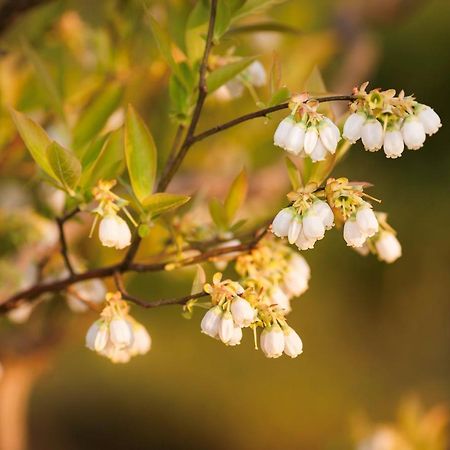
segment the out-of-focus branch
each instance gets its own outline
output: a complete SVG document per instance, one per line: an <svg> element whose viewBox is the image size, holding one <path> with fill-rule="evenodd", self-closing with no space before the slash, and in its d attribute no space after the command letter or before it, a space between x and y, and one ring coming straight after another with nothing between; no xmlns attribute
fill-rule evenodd
<svg viewBox="0 0 450 450"><path fill-rule="evenodd" d="M58 228L59 232L60 248L60 252L64 260L65 265L70 274L74 276L75 272L74 269L70 261L68 249L67 242L64 230L64 224L73 217L79 212L79 208L77 207L71 211L62 216L57 218L56 221Z"/></svg>

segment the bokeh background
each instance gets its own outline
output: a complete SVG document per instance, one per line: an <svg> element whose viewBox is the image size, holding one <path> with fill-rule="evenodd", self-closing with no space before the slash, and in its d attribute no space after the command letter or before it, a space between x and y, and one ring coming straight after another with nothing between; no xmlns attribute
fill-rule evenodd
<svg viewBox="0 0 450 450"><path fill-rule="evenodd" d="M134 313L148 328L154 341L151 353L118 367L84 348L84 333L96 315L75 316L59 310L50 312L61 322L50 344L34 352L8 354L11 370L17 371L13 397L27 396L28 447L34 450L67 449L294 449L356 449L362 432L376 423L397 423L399 407L403 412L399 424L410 432L419 429L416 403L404 404L406 398L416 398L426 412L432 409L425 430L444 420L445 410L435 406L450 404L450 326L449 141L450 5L449 1L365 0L327 1L290 0L250 19L246 23L274 20L294 28L289 32L234 33L231 37L240 55L258 55L268 70L275 50L281 63L284 84L299 91L314 66L319 66L330 92L348 93L354 85L370 80L373 87L402 89L435 108L445 125L419 152L407 151L401 159L387 160L382 153L366 153L359 142L333 174L375 183L371 193L381 199L403 246L403 257L392 265L383 265L371 257L364 258L346 248L339 232L332 232L305 256L313 269L310 290L296 302L289 321L304 339L304 354L296 359L269 360L253 349L250 334L238 348L227 348L199 333L200 313L186 321L176 306L143 312L134 307ZM53 1L19 15L0 36L1 48L2 146L12 138L6 106L34 112L40 104L48 114L53 105L42 85L14 58L22 53L25 40L40 55L66 96L75 98L83 77L95 79L94 84L115 76L127 85L123 103L131 102L144 114L160 148L168 148L175 128L168 118L167 70L156 48L140 1ZM282 205L288 184L280 152L272 146L272 134L281 112L271 121L257 120L220 134L194 147L172 189L193 191L202 187L220 197L244 164L250 170L251 186L248 212L270 204L268 215ZM178 277L171 274L134 276L127 279L131 291L149 299L186 293L193 273L189 268ZM255 109L254 100L248 94L227 103L208 101L201 129ZM193 2L187 0L149 1L145 4L175 36ZM13 157L2 154L1 181L25 184L34 174L18 149ZM33 315L28 324L14 326L1 319L3 350L19 334L44 332L33 324ZM115 259L114 253L101 250L96 242L76 237L84 256L95 262ZM424 443L410 448L442 449ZM83 65L77 58L88 49Z"/></svg>

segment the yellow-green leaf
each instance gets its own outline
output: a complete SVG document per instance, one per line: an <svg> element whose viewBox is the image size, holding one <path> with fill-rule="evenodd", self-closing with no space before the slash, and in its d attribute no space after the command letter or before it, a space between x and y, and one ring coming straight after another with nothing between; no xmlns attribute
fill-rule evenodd
<svg viewBox="0 0 450 450"><path fill-rule="evenodd" d="M46 151L51 142L51 140L42 127L22 113L11 109L12 118L25 145L36 162L48 175L57 180L57 178L48 161Z"/></svg>
<svg viewBox="0 0 450 450"><path fill-rule="evenodd" d="M245 169L243 169L233 182L231 186L224 204L225 209L228 223L232 222L238 210L244 202L247 194L248 186L248 178Z"/></svg>
<svg viewBox="0 0 450 450"><path fill-rule="evenodd" d="M206 274L202 266L198 264L196 266L196 273L193 282L191 291L191 295L203 292L203 287L206 282Z"/></svg>
<svg viewBox="0 0 450 450"><path fill-rule="evenodd" d="M129 105L126 118L125 127L125 152L128 171L133 191L139 202L143 203L153 192L153 187L156 175L157 159L157 150L152 135L143 121L131 105Z"/></svg>
<svg viewBox="0 0 450 450"><path fill-rule="evenodd" d="M286 157L286 164L288 172L288 174L293 190L295 190L299 189L302 185L302 181L297 166L294 164L290 158Z"/></svg>
<svg viewBox="0 0 450 450"><path fill-rule="evenodd" d="M227 229L229 224L225 208L223 204L217 199L213 198L209 203L209 210L211 217L218 228L223 229Z"/></svg>
<svg viewBox="0 0 450 450"><path fill-rule="evenodd" d="M83 112L73 131L74 141L75 148L80 149L98 134L102 129L110 116L119 105L122 97L123 88L119 83L113 82L105 88L102 91Z"/></svg>
<svg viewBox="0 0 450 450"><path fill-rule="evenodd" d="M57 178L68 193L73 195L81 174L81 164L73 153L60 145L56 142L53 141L47 148L47 157L50 165Z"/></svg>
<svg viewBox="0 0 450 450"><path fill-rule="evenodd" d="M191 198L189 196L167 193L156 193L151 195L144 199L142 203L146 211L147 211L154 215L163 213L181 206L188 202Z"/></svg>
<svg viewBox="0 0 450 450"><path fill-rule="evenodd" d="M208 93L212 93L220 87L238 75L250 65L255 59L255 57L247 57L234 62L223 66L210 73L207 79L207 85Z"/></svg>

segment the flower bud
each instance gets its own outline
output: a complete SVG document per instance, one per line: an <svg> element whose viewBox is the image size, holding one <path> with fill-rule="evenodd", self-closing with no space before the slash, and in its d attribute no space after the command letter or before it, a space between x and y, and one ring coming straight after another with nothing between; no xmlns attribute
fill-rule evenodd
<svg viewBox="0 0 450 450"><path fill-rule="evenodd" d="M120 217L114 214L111 214L104 217L101 221L99 227L99 238L103 245L107 247L113 247L117 249L122 249L130 245L131 241L131 232L126 222Z"/></svg>
<svg viewBox="0 0 450 450"><path fill-rule="evenodd" d="M284 237L288 235L289 229L294 217L294 212L292 208L284 208L276 215L273 221L272 226L272 231L276 236L280 237Z"/></svg>
<svg viewBox="0 0 450 450"><path fill-rule="evenodd" d="M360 112L356 113L352 113L346 120L343 131L343 137L353 144L361 137L362 128L367 118L365 114Z"/></svg>
<svg viewBox="0 0 450 450"><path fill-rule="evenodd" d="M260 346L266 357L271 358L277 358L281 356L284 350L285 346L284 333L278 325L275 325L268 328L264 329L261 334L260 341Z"/></svg>
<svg viewBox="0 0 450 450"><path fill-rule="evenodd" d="M302 353L303 349L303 345L301 339L295 330L288 326L284 331L284 353L292 358L294 358L298 356Z"/></svg>
<svg viewBox="0 0 450 450"><path fill-rule="evenodd" d="M370 237L374 235L378 231L379 225L376 217L371 207L369 206L363 206L358 209L356 216L356 223L362 232L366 237Z"/></svg>
<svg viewBox="0 0 450 450"><path fill-rule="evenodd" d="M374 119L368 119L362 127L361 134L362 141L364 146L366 150L371 151L377 151L382 147L383 143L383 128L381 124L378 120Z"/></svg>
<svg viewBox="0 0 450 450"><path fill-rule="evenodd" d="M227 343L232 339L234 331L234 327L235 327L232 314L228 311L225 311L222 316L219 323L218 330L219 337L222 342Z"/></svg>
<svg viewBox="0 0 450 450"><path fill-rule="evenodd" d="M207 311L203 318L201 322L201 332L213 338L217 338L219 329L219 325L222 315L222 311L220 307L216 306Z"/></svg>
<svg viewBox="0 0 450 450"><path fill-rule="evenodd" d="M394 234L389 232L383 231L380 236L376 241L375 246L379 259L388 263L392 263L400 257L402 253L402 249L400 243Z"/></svg>
<svg viewBox="0 0 450 450"><path fill-rule="evenodd" d="M356 221L350 219L345 222L343 232L344 238L348 246L357 247L361 247L367 239L367 235L360 229Z"/></svg>
<svg viewBox="0 0 450 450"><path fill-rule="evenodd" d="M286 147L287 139L290 132L295 124L294 120L290 115L280 122L275 132L274 137L274 145L284 148Z"/></svg>
<svg viewBox="0 0 450 450"><path fill-rule="evenodd" d="M285 144L285 149L295 155L298 155L302 151L304 143L306 126L301 122L297 122L291 129L286 139Z"/></svg>
<svg viewBox="0 0 450 450"><path fill-rule="evenodd" d="M402 135L399 130L387 130L384 137L384 142L383 146L385 154L389 158L395 158L400 157L404 149L404 144Z"/></svg>
<svg viewBox="0 0 450 450"><path fill-rule="evenodd" d="M110 337L111 341L116 347L121 348L129 347L133 341L133 336L130 324L125 320L119 317L112 319L109 325L110 329Z"/></svg>
<svg viewBox="0 0 450 450"><path fill-rule="evenodd" d="M442 125L441 120L438 114L431 108L425 105L421 105L417 116L419 120L422 124L426 133L429 135L432 135L437 132Z"/></svg>
<svg viewBox="0 0 450 450"><path fill-rule="evenodd" d="M408 149L416 150L422 147L425 141L426 137L424 126L422 124L415 116L409 116L404 122L401 129L404 142Z"/></svg>
<svg viewBox="0 0 450 450"><path fill-rule="evenodd" d="M317 128L314 126L309 126L307 129L305 136L304 145L304 150L307 155L311 155L311 154L314 150L317 144L319 138Z"/></svg>
<svg viewBox="0 0 450 450"><path fill-rule="evenodd" d="M250 325L254 321L256 316L256 312L254 308L250 304L248 301L240 297L237 297L232 301L231 306L231 311L235 324L241 327L246 327Z"/></svg>

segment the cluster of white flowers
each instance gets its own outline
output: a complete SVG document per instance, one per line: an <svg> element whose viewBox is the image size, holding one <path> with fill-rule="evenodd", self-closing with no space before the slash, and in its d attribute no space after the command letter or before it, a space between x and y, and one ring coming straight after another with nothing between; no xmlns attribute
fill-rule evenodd
<svg viewBox="0 0 450 450"><path fill-rule="evenodd" d="M276 215L272 224L272 232L279 237L287 237L290 244L294 244L301 250L312 249L316 241L320 240L325 236L325 231L331 229L334 224L334 216L332 211L327 202L319 199L316 195L304 190L300 190L294 193L290 193L288 197L293 201L292 206L283 209Z"/></svg>
<svg viewBox="0 0 450 450"><path fill-rule="evenodd" d="M368 238L374 236L377 232L379 227L377 219L371 205L368 202L362 201L353 214L349 216L344 225L344 230L343 232L344 238L348 246L355 247L362 247Z"/></svg>
<svg viewBox="0 0 450 450"><path fill-rule="evenodd" d="M211 301L214 306L206 312L201 323L201 328L202 332L213 338L219 339L227 345L232 346L240 344L242 337L242 328L248 327L256 320L257 312L249 302L241 296L244 292L244 288L239 283L229 280L222 281L222 273L216 273L213 278L213 284L206 284L204 290L211 295Z"/></svg>
<svg viewBox="0 0 450 450"><path fill-rule="evenodd" d="M267 84L267 75L264 66L258 61L254 61L236 77L221 86L214 94L217 99L221 101L228 101L242 96L246 86L250 88L253 87L261 87Z"/></svg>
<svg viewBox="0 0 450 450"><path fill-rule="evenodd" d="M405 146L409 149L416 150L422 147L426 138L426 134L433 135L441 126L441 121L437 113L430 107L416 102L414 97L404 95L403 90L397 97L394 90L382 91L376 89L366 93L366 83L354 92L357 98L351 106L351 113L344 124L343 137L353 144L361 138L365 149L369 151L378 151L383 147L385 153L388 158L396 158L401 156Z"/></svg>
<svg viewBox="0 0 450 450"><path fill-rule="evenodd" d="M126 208L128 202L115 194L110 190L116 185L115 180L111 181L100 180L97 185L93 190L94 198L98 202L98 206L93 211L96 215L91 232L91 236L99 216L102 218L99 225L99 238L102 244L107 247L112 247L118 249L122 249L130 245L131 241L131 232L126 221L117 214L122 209L136 227L136 224Z"/></svg>
<svg viewBox="0 0 450 450"><path fill-rule="evenodd" d="M260 346L267 358L278 358L284 353L292 358L299 356L303 351L303 344L301 339L295 330L288 326L286 322L283 320L281 326L277 323L270 325L263 330L260 337Z"/></svg>
<svg viewBox="0 0 450 450"><path fill-rule="evenodd" d="M151 349L151 338L145 327L129 315L129 307L127 303L121 299L120 293L107 293L106 298L107 304L101 314L101 318L92 324L87 333L86 338L86 346L90 349L109 359L115 363L125 363L129 361L132 356L145 354Z"/></svg>
<svg viewBox="0 0 450 450"><path fill-rule="evenodd" d="M341 137L339 128L327 117L317 112L318 103L314 101L306 102L304 97L300 96L297 101L293 98L291 115L282 120L275 131L274 138L274 145L278 146L295 155L305 157L309 156L313 162L321 161L325 159L328 154L334 154Z"/></svg>

